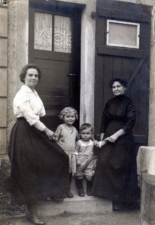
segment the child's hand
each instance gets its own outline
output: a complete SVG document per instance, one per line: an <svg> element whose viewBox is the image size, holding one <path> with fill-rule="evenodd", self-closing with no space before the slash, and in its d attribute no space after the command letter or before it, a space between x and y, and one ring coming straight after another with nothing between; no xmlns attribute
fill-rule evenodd
<svg viewBox="0 0 155 225"><path fill-rule="evenodd" d="M82 165L81 164L81 163L78 159L76 162L77 167L78 166Z"/></svg>
<svg viewBox="0 0 155 225"><path fill-rule="evenodd" d="M107 138L102 141L101 142L101 147L105 145L107 142L108 141Z"/></svg>
<svg viewBox="0 0 155 225"><path fill-rule="evenodd" d="M55 133L46 127L44 130L45 133L47 137L51 140L53 140L54 134Z"/></svg>

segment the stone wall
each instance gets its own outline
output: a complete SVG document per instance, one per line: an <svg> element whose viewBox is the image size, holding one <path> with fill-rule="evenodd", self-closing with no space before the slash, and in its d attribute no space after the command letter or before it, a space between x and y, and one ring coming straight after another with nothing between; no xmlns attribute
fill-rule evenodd
<svg viewBox="0 0 155 225"><path fill-rule="evenodd" d="M7 114L8 118L8 122L7 137L9 137L10 131L12 127L15 122L15 118L13 114L13 110L12 105L13 99L16 93L19 89L21 85L20 79L19 78L19 74L21 69L28 61L28 7L29 1L27 0L14 0L9 2L9 7L8 12L9 16L8 31L8 103L7 101L8 107L8 112Z"/></svg>
<svg viewBox="0 0 155 225"><path fill-rule="evenodd" d="M7 69L8 65L7 60L8 55L7 52L8 34L8 9L7 5L2 5L1 3L0 8L0 154L2 154L6 152L6 136L7 118Z"/></svg>

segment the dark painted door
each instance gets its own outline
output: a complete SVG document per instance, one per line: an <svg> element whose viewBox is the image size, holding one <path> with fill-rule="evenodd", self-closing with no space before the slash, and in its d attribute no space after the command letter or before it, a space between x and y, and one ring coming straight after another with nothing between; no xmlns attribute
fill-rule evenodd
<svg viewBox="0 0 155 225"><path fill-rule="evenodd" d="M147 145L148 116L149 100L149 68L150 42L151 20L151 12L152 8L149 6L116 1L107 1L97 0L96 30L96 66L95 89L95 132L99 134L100 130L101 118L104 107L107 100L113 97L109 85L110 80L115 77L125 78L128 82L127 96L131 97L136 106L137 114L136 124L134 128L134 135L137 146L142 145Z"/></svg>
<svg viewBox="0 0 155 225"><path fill-rule="evenodd" d="M29 19L29 62L37 64L40 68L42 72L42 77L36 89L38 92L44 103L46 111L46 116L42 120L48 127L54 130L58 125L61 122L58 117L60 110L67 106L71 106L75 108L79 111L79 98L80 66L80 46L81 16L81 12L84 6L79 4L63 3L61 2L36 0L30 2L29 10L30 14Z"/></svg>

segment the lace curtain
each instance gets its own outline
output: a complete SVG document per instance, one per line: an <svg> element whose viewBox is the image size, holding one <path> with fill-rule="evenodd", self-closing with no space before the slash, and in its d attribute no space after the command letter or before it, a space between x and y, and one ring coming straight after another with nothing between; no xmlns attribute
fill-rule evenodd
<svg viewBox="0 0 155 225"><path fill-rule="evenodd" d="M40 13L36 12L35 14L35 18L34 39L34 47L35 49L46 50L51 51L52 49L52 15L43 13Z"/></svg>
<svg viewBox="0 0 155 225"><path fill-rule="evenodd" d="M58 52L62 52L71 53L71 19L69 17L59 16L55 16L54 34L54 51Z"/></svg>
<svg viewBox="0 0 155 225"><path fill-rule="evenodd" d="M71 53L71 49L72 31L72 23L71 18L62 16L54 16L54 30L52 27L52 16L51 14L41 13L36 12L35 15L35 23L34 34L35 32L34 39L34 47L35 49L51 51L53 50L56 52L60 52ZM52 36L54 36L54 46L52 46ZM51 33L54 32L54 34Z"/></svg>

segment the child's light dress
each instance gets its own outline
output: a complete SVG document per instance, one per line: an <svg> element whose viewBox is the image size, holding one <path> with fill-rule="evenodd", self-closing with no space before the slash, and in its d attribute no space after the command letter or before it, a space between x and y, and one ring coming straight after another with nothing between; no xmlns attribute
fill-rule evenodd
<svg viewBox="0 0 155 225"><path fill-rule="evenodd" d="M78 132L74 126L70 127L73 129L69 129L69 127L64 124L62 124L58 126L55 132L56 141L58 145L62 148L69 157L69 173L72 173L74 175L76 172L76 159L77 151L75 150L76 140L78 140Z"/></svg>

